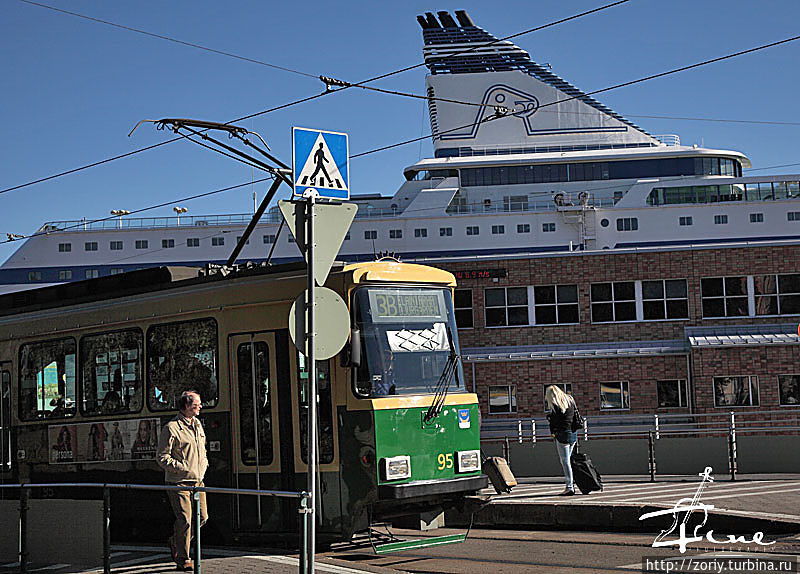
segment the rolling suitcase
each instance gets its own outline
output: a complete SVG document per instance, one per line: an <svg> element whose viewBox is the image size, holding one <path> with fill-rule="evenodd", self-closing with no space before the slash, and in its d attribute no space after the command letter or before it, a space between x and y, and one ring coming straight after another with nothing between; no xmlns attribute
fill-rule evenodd
<svg viewBox="0 0 800 574"><path fill-rule="evenodd" d="M582 494L587 494L593 491L603 491L602 477L592 462L588 454L579 452L577 443L570 458L574 482L580 490Z"/></svg>
<svg viewBox="0 0 800 574"><path fill-rule="evenodd" d="M501 457L488 457L483 464L483 469L498 494L503 492L510 493L513 487L518 484L506 460Z"/></svg>

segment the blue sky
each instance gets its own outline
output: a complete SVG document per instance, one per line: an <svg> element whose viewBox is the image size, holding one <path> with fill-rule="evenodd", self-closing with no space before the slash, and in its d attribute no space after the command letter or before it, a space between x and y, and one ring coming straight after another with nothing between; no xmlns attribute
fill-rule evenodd
<svg viewBox="0 0 800 574"><path fill-rule="evenodd" d="M142 118L185 117L224 122L321 92L320 80L218 55L56 12L15 0L0 3L0 64L3 70L0 190L164 141L171 135L144 124L129 138L127 133ZM182 0L121 2L43 0L44 4L315 75L325 75L355 82L422 61L421 34L415 15L428 11L466 9L477 25L500 37L603 5L604 1L507 0L499 5L474 1L457 2L291 2ZM554 72L586 92L796 35L800 6L797 0L775 0L763 3L724 0L631 0L626 4L514 40L538 62L550 64ZM743 151L757 168L800 163L795 141L799 126L645 118L640 115L798 123L800 41L717 64L599 95L597 99L654 134L678 134L683 143ZM0 240L8 233L31 234L45 221L107 217L111 209L136 209L250 181L252 169L187 142L178 142L84 171L0 195ZM291 125L349 132L351 155L430 133L423 101L352 89L242 122L243 127L259 132L282 161L291 162ZM351 192L392 194L402 181L402 168L432 154L429 140L355 159L351 165ZM184 204L191 215L252 212L252 189L248 187ZM423 94L426 68L418 68L374 84L381 87ZM799 173L800 165L751 173ZM17 246L0 244L0 261L5 260ZM142 215L173 216L171 205ZM260 198L267 189L264 183L254 186Z"/></svg>

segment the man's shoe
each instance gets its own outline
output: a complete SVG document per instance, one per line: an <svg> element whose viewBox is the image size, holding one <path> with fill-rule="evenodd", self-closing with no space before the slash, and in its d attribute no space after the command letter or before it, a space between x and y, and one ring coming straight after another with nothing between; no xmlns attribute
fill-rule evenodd
<svg viewBox="0 0 800 574"><path fill-rule="evenodd" d="M177 552L177 547L176 547L172 536L171 535L168 539L168 545L170 549L171 553L172 560L177 564L178 564Z"/></svg>
<svg viewBox="0 0 800 574"><path fill-rule="evenodd" d="M559 496L570 496L575 495L575 494L574 490L569 489L565 489L562 493L559 494Z"/></svg>
<svg viewBox="0 0 800 574"><path fill-rule="evenodd" d="M187 560L182 563L183 564L178 564L178 570L187 571L189 572L194 570L194 565L192 560Z"/></svg>

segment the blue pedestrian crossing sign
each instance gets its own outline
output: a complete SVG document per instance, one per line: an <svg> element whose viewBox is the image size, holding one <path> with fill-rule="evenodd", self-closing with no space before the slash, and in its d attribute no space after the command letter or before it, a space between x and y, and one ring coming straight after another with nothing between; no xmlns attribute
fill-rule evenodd
<svg viewBox="0 0 800 574"><path fill-rule="evenodd" d="M347 134L334 132L293 127L292 135L293 151L293 179L295 195L302 195L309 189L315 189L321 198L349 200L349 147Z"/></svg>

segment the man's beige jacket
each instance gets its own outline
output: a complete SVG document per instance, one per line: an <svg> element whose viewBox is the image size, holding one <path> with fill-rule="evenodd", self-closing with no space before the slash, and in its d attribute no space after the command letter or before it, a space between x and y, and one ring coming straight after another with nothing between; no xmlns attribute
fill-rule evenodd
<svg viewBox="0 0 800 574"><path fill-rule="evenodd" d="M201 483L208 467L205 432L198 418L194 417L192 422L181 414L179 414L163 427L160 434L156 456L158 464L165 472L165 482L170 483Z"/></svg>

